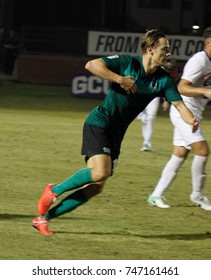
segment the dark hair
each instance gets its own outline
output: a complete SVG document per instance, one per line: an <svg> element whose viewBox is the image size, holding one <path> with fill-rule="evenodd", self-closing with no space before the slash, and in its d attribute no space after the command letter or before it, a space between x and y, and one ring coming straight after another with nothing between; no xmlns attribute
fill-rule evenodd
<svg viewBox="0 0 211 280"><path fill-rule="evenodd" d="M148 47L153 46L157 44L159 39L162 38L166 38L165 34L161 31L157 29L153 29L151 30L147 30L147 31L142 38L141 43L142 52L145 53L147 48Z"/></svg>
<svg viewBox="0 0 211 280"><path fill-rule="evenodd" d="M206 39L211 38L211 26L209 27L208 27L204 30L203 34L203 38Z"/></svg>

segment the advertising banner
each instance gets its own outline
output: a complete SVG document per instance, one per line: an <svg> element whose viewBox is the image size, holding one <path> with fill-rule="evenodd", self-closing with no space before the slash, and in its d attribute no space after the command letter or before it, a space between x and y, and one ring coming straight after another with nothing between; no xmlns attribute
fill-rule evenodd
<svg viewBox="0 0 211 280"><path fill-rule="evenodd" d="M89 31L88 38L88 55L92 55L100 57L101 56L106 56L120 53L121 54L141 55L141 39L144 34L140 33L123 33L109 32ZM185 61L195 53L202 50L204 46L202 37L191 36L171 35L166 35L169 41L170 45L170 51L172 56L178 60L185 60Z"/></svg>
<svg viewBox="0 0 211 280"><path fill-rule="evenodd" d="M96 76L82 73L80 74L81 73L77 74L72 77L71 88L71 95L77 97L84 98L88 98L103 99L106 95L107 92L110 85L109 81L100 78Z"/></svg>

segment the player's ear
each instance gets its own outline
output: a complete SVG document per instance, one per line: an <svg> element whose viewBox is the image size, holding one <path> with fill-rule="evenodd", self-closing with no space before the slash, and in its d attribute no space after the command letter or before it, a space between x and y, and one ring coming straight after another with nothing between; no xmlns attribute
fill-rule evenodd
<svg viewBox="0 0 211 280"><path fill-rule="evenodd" d="M152 55L153 53L153 49L150 45L148 48L148 52Z"/></svg>

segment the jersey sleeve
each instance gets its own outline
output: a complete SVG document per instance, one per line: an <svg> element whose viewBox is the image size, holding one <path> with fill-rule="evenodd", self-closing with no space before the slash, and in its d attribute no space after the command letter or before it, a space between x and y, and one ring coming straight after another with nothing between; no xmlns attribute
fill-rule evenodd
<svg viewBox="0 0 211 280"><path fill-rule="evenodd" d="M113 55L111 56L103 57L101 58L109 69L114 72L120 74L122 71L123 70L127 68L129 63L130 63L131 59L131 57L130 56L122 55Z"/></svg>
<svg viewBox="0 0 211 280"><path fill-rule="evenodd" d="M197 53L188 60L184 68L183 73L181 79L184 79L192 83L193 84L195 84L198 79L198 77L202 76L203 74L204 69L204 65L203 60L201 55L200 57L200 53Z"/></svg>
<svg viewBox="0 0 211 280"><path fill-rule="evenodd" d="M177 88L176 82L175 82L173 78L169 77L168 76L166 83L165 98L168 102L172 103L173 102L177 102L183 100Z"/></svg>

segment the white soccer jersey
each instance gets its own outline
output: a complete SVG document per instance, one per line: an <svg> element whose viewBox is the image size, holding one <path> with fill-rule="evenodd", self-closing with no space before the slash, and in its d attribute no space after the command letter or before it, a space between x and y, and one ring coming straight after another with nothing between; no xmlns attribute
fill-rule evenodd
<svg viewBox="0 0 211 280"><path fill-rule="evenodd" d="M211 88L211 83L204 84L203 77L210 73L211 73L211 61L205 51L201 51L192 56L185 65L181 79L187 80L197 87L207 87ZM197 132L193 133L191 131L190 126L183 121L175 107L171 105L170 112L170 118L174 126L174 135L173 144L179 146L183 146L190 149L190 144L196 142L206 140L200 127ZM183 99L187 107L193 112L194 116L196 116L199 121L202 119L202 115L209 100L209 99L201 97L194 97L182 96Z"/></svg>
<svg viewBox="0 0 211 280"><path fill-rule="evenodd" d="M211 82L204 84L203 79L203 77L210 73L211 73L211 59L210 59L205 51L202 51L197 53L190 58L186 64L184 68L183 73L181 78L187 80L197 87L207 87L211 88ZM199 97L192 97L182 96L184 101L188 107L192 110L195 116L201 119L202 114L209 100L207 98Z"/></svg>

